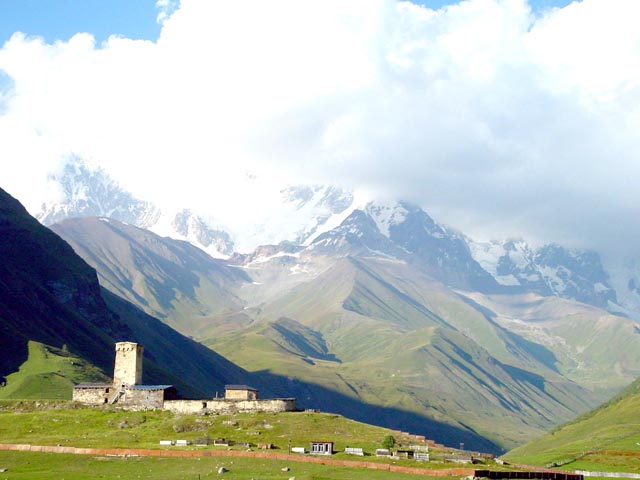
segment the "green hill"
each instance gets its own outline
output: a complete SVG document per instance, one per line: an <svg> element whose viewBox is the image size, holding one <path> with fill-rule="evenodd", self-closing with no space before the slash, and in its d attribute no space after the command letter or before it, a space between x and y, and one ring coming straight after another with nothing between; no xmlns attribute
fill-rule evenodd
<svg viewBox="0 0 640 480"><path fill-rule="evenodd" d="M0 399L70 399L73 386L78 383L87 381L102 382L109 379L98 369L85 360L70 353L66 348L60 349L29 340L28 347L28 358L20 367L18 371L5 377L6 385L0 389Z"/></svg>
<svg viewBox="0 0 640 480"><path fill-rule="evenodd" d="M379 458L375 456L376 449L381 447L386 438L393 437L396 449L418 444L426 446L425 442L410 435L350 420L335 414L304 412L270 413L247 413L228 415L175 415L166 411L124 411L109 407L95 408L79 408L71 402L18 402L0 401L0 437L3 443L89 448L126 448L166 450L166 457L137 456L48 454L31 452L0 451L0 467L8 469L7 478L28 479L62 478L69 479L99 478L146 479L221 478L248 480L252 478L270 479L295 478L311 480L362 480L402 478L410 479L431 478L416 474L384 472L385 465L434 470L461 467L452 463L444 463L444 454L455 455L451 451L432 446L428 449L432 461L418 462L414 460ZM306 453L283 459L291 447L302 447L309 453L310 441L334 442L334 454L320 463L302 462L306 460L321 460ZM363 461L376 465L375 469L356 468L342 464L334 466L325 463L333 461ZM230 446L195 446L194 441L210 442L216 439L226 439ZM159 440L189 440L190 446L159 446ZM194 452L202 454L192 458L169 458L178 451ZM362 448L364 456L356 456L345 453L345 447ZM256 457L246 458L230 455L254 451ZM273 449L259 451L257 443L271 444ZM217 473L222 465L228 470L222 477ZM207 457L212 450L224 456Z"/></svg>
<svg viewBox="0 0 640 480"><path fill-rule="evenodd" d="M504 458L510 461L535 465L551 466L555 464L571 470L580 469L600 471L621 471L640 472L640 378L610 401L541 437L527 444L510 451Z"/></svg>

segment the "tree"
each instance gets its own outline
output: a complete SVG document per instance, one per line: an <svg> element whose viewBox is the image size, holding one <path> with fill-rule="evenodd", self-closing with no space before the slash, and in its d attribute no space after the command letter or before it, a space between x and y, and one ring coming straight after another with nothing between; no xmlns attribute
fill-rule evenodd
<svg viewBox="0 0 640 480"><path fill-rule="evenodd" d="M387 449L390 449L394 447L396 443L395 439L392 435L389 435L385 436L382 442L382 446Z"/></svg>

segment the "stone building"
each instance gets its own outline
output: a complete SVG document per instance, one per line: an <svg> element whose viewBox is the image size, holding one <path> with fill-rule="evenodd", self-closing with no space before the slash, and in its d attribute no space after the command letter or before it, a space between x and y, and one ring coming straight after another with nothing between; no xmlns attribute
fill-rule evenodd
<svg viewBox="0 0 640 480"><path fill-rule="evenodd" d="M316 455L333 455L333 441L311 441L310 444L310 453Z"/></svg>
<svg viewBox="0 0 640 480"><path fill-rule="evenodd" d="M226 385L225 388L225 399L232 400L258 400L258 390L254 388L244 385Z"/></svg>
<svg viewBox="0 0 640 480"><path fill-rule="evenodd" d="M115 347L116 354L114 364L114 372L113 381L114 385L137 385L141 384L142 378L142 366L144 347L134 342L118 342Z"/></svg>
<svg viewBox="0 0 640 480"><path fill-rule="evenodd" d="M142 361L144 349L142 345L132 342L120 342L115 344L115 355L113 384L83 383L75 386L73 392L73 400L88 405L116 404L129 409L163 409L178 413L203 413L274 412L296 411L295 398L289 398L258 400L258 389L244 385L225 385L225 397L201 400L192 400L180 399L175 388L171 385L142 385Z"/></svg>
<svg viewBox="0 0 640 480"><path fill-rule="evenodd" d="M165 400L178 398L176 389L171 385L141 385L142 374L143 346L133 342L120 342L115 344L115 357L113 383L109 384L83 383L75 386L73 392L73 400L82 403L91 405L110 404L116 404L132 408L162 408Z"/></svg>

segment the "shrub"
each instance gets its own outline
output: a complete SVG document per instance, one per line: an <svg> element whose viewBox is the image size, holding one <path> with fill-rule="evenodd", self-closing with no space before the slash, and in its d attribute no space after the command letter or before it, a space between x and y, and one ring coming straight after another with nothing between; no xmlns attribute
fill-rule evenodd
<svg viewBox="0 0 640 480"><path fill-rule="evenodd" d="M395 439L392 435L389 435L385 436L382 442L382 447L388 449L390 449L394 447L396 443Z"/></svg>

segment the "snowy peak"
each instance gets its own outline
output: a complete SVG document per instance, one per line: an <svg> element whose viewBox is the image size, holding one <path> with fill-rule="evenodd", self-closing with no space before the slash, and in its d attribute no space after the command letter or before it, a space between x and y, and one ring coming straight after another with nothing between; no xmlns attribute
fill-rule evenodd
<svg viewBox="0 0 640 480"><path fill-rule="evenodd" d="M300 222L300 227L293 238L281 239L301 244L308 244L323 233L336 227L353 211L354 197L351 192L336 187L317 185L294 185L281 190L282 199L289 208L293 207L294 211L293 216Z"/></svg>
<svg viewBox="0 0 640 480"><path fill-rule="evenodd" d="M299 209L309 206L313 209L318 210L325 210L333 214L341 213L348 208L353 202L353 195L352 193L336 187L317 185L294 185L286 188L281 191L282 196L285 201L295 205Z"/></svg>
<svg viewBox="0 0 640 480"><path fill-rule="evenodd" d="M364 210L356 209L336 228L321 235L312 243L312 249L328 253L351 254L370 254L387 256L397 254L396 248L390 240L380 232L375 220Z"/></svg>
<svg viewBox="0 0 640 480"><path fill-rule="evenodd" d="M575 300L605 308L609 308L617 302L616 294L609 282L609 278L604 269L599 255L595 252L579 250L570 250L556 244L550 244L534 250L522 240L510 240L503 242L479 243L471 242L470 247L474 257L496 280L499 284L510 287L517 287L524 291L532 291L545 296L553 295Z"/></svg>
<svg viewBox="0 0 640 480"><path fill-rule="evenodd" d="M380 233L390 239L390 232L391 228L405 221L409 212L401 203L393 206L377 204L372 202L367 205L366 212L374 221Z"/></svg>
<svg viewBox="0 0 640 480"><path fill-rule="evenodd" d="M184 209L175 215L171 225L175 232L191 243L197 246L201 246L213 256L231 256L234 252L234 244L229 234L221 230L217 230L212 228L200 217L194 214L188 209Z"/></svg>
<svg viewBox="0 0 640 480"><path fill-rule="evenodd" d="M436 222L425 212L417 206L403 202L398 204L397 209L398 213L391 217L396 220L389 226L389 236L392 242L403 250L409 253L411 261L420 265L435 278L452 287L464 289L473 289L484 292L495 291L497 285L494 279L475 260L472 256L466 240L460 233Z"/></svg>
<svg viewBox="0 0 640 480"><path fill-rule="evenodd" d="M489 274L473 259L463 236L437 223L419 207L403 202L393 204L370 203L362 210L357 209L337 228L319 237L313 244L314 248L331 249L341 253L358 254L370 254L391 257L414 264L435 278L450 286L467 289L494 290L498 286Z"/></svg>
<svg viewBox="0 0 640 480"><path fill-rule="evenodd" d="M41 223L48 226L66 219L76 217L99 217L110 218L131 225L150 230L156 234L190 242L215 257L227 257L233 253L233 242L226 232L212 228L200 217L185 209L176 213L163 211L152 203L138 199L124 189L101 168L92 168L82 158L72 157L57 173L49 175L49 180L52 187L61 192L61 199L57 202L45 203L36 217Z"/></svg>
<svg viewBox="0 0 640 480"><path fill-rule="evenodd" d="M52 187L60 191L61 195L60 201L44 203L36 216L39 221L45 225L51 225L67 218L73 217L104 216L144 228L150 227L158 221L160 214L159 209L152 204L135 198L129 193L124 190L100 168L92 169L82 159L74 157L64 165L60 171L54 174L50 174L48 178Z"/></svg>
<svg viewBox="0 0 640 480"><path fill-rule="evenodd" d="M616 294L609 284L609 279L603 268L600 257L595 251L569 250L556 244L551 244L542 247L537 251L534 260L547 284L554 294L564 297L607 308L609 304L617 302Z"/></svg>

